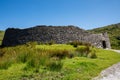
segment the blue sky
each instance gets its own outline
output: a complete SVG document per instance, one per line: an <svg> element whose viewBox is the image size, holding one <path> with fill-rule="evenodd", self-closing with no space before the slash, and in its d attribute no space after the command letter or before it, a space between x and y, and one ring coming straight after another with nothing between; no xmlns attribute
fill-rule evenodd
<svg viewBox="0 0 120 80"><path fill-rule="evenodd" d="M32 27L38 25L74 25L84 29L91 29L93 28L105 26L111 24L120 23L120 0L0 0L0 30L4 30L9 27L20 28L25 28Z"/></svg>

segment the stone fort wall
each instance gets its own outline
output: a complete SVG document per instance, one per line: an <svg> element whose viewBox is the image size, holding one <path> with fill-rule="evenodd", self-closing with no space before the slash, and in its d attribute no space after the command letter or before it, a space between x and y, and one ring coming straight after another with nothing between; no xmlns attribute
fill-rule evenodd
<svg viewBox="0 0 120 80"><path fill-rule="evenodd" d="M27 43L28 42L34 41L46 43L46 42L55 41L57 43L66 43L74 41L78 41L90 43L95 46L97 47L104 48L102 47L111 48L110 45L109 37L108 37L107 33L95 34L90 33L84 30L77 27L71 26L63 26L65 27L61 26L38 26L34 27L25 29L18 29L12 28L8 28L5 32L4 38L2 44L4 46L14 46Z"/></svg>

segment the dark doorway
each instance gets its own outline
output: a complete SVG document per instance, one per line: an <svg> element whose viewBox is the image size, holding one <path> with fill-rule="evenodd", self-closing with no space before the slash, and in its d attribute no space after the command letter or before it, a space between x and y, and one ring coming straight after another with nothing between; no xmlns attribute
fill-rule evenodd
<svg viewBox="0 0 120 80"><path fill-rule="evenodd" d="M102 41L103 48L106 48L106 41Z"/></svg>

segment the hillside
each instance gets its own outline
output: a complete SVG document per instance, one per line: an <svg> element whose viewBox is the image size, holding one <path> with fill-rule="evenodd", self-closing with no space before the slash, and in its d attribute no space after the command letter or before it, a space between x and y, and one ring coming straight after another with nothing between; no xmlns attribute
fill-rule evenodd
<svg viewBox="0 0 120 80"><path fill-rule="evenodd" d="M93 33L98 33L107 32L110 38L111 45L113 49L120 49L120 23L116 24L114 24L106 26L103 27L90 30L87 30Z"/></svg>
<svg viewBox="0 0 120 80"><path fill-rule="evenodd" d="M4 31L0 31L0 43L1 45L2 41L4 35Z"/></svg>

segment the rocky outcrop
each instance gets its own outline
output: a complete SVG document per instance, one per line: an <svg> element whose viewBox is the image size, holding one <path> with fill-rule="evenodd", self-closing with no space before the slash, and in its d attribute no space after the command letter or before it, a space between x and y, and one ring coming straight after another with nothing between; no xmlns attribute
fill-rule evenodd
<svg viewBox="0 0 120 80"><path fill-rule="evenodd" d="M47 42L54 41L56 43L66 43L74 41L78 41L90 43L95 46L97 47L106 48L111 48L110 45L109 38L107 34L108 33L96 34L92 34L84 30L77 27L71 26L63 26L65 27L61 26L38 26L34 27L25 29L21 29L9 28L5 31L5 33L2 45L5 46L13 46L21 44L24 44L28 42L34 41L46 43Z"/></svg>

